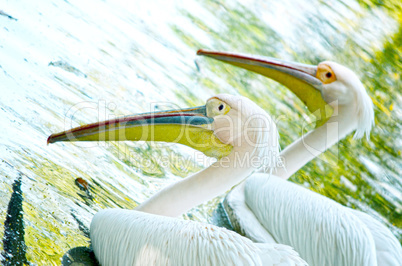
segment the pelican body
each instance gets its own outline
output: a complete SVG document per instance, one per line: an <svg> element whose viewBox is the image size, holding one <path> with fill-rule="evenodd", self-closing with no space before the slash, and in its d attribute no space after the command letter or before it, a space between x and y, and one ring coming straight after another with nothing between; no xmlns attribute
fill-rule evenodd
<svg viewBox="0 0 402 266"><path fill-rule="evenodd" d="M279 243L292 246L309 265L402 265L402 248L395 236L383 225L367 214L343 206L336 202L316 193L285 180L307 163L351 132L356 130L354 138L362 138L365 133L367 140L374 122L374 114L372 102L359 78L349 69L335 62L325 61L316 66L289 62L271 58L230 53L199 50L198 54L203 55L256 72L281 83L294 92L317 118L316 128L284 149L280 154L285 166L274 172L275 176L268 174L263 170L253 175L229 193L223 203L233 225L237 231L256 242L265 243Z"/></svg>
<svg viewBox="0 0 402 266"><path fill-rule="evenodd" d="M113 209L101 211L95 215L91 223L90 234L92 246L96 257L102 265L307 265L290 246L273 243L256 243L234 232L208 224L191 221L185 221L173 218L204 202L224 193L268 162L255 163L260 158L270 158L268 167L274 166L279 152L278 137L275 124L265 111L245 97L222 94L209 99L205 106L185 109L135 115L87 125L51 135L47 143L63 141L149 140L174 142L186 145L220 159L209 167L165 188L141 204L134 210ZM244 159L253 160L253 164L248 163L240 164Z"/></svg>

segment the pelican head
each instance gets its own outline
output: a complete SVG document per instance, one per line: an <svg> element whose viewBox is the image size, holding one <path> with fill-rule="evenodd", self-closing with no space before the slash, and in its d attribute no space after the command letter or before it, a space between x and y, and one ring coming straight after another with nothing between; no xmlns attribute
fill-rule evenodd
<svg viewBox="0 0 402 266"><path fill-rule="evenodd" d="M274 122L268 114L261 108L249 99L242 96L236 96L225 94L220 95L210 98L208 102L218 101L214 106L219 109L224 107L228 110L226 114L214 116L214 133L216 137L224 143L233 146L238 155L241 154L249 156L248 159L254 156L258 159L260 166L271 168L275 167L277 158L279 154L279 148L277 128ZM211 110L210 114L215 114Z"/></svg>
<svg viewBox="0 0 402 266"><path fill-rule="evenodd" d="M278 154L278 143L276 127L269 115L254 103L245 97L222 94L209 98L204 106L184 109L138 114L86 125L51 135L48 139L48 144L63 141L120 141L125 140L140 141L157 141L181 143L198 150L211 157L220 158L231 154L233 150L244 152L249 152L258 156L266 157L270 154Z"/></svg>
<svg viewBox="0 0 402 266"><path fill-rule="evenodd" d="M203 50L199 50L196 54L206 56L258 73L275 80L284 85L296 94L317 118L316 127L320 126L326 123L328 119L335 115L347 115L356 122L355 129L356 129L355 138L361 138L365 133L367 138L374 123L374 114L372 102L360 80L354 72L348 68L337 63L329 61L320 62L317 66L285 61L267 57L259 57L247 55L222 52L216 52Z"/></svg>
<svg viewBox="0 0 402 266"><path fill-rule="evenodd" d="M322 83L321 94L324 100L334 108L344 108L342 109L350 108L349 115L356 116L357 120L357 126L354 138L361 138L365 133L368 140L371 129L374 124L374 113L372 100L367 93L361 81L353 71L346 67L337 63L329 61L324 61L317 66L316 76Z"/></svg>

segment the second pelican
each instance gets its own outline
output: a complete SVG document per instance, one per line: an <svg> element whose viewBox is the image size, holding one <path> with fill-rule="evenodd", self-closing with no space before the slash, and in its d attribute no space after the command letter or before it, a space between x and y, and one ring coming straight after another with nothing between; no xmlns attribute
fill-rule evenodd
<svg viewBox="0 0 402 266"><path fill-rule="evenodd" d="M356 131L355 138L361 138L366 134L367 140L374 122L373 104L362 83L353 71L335 62L325 61L316 66L290 62L266 57L200 50L198 54L208 56L255 72L275 80L286 86L295 93L318 118L316 129L303 136L287 147L280 154L286 167L274 172L278 177L260 173L255 174L229 193L225 201L226 207L232 222L240 232L257 242L281 243L291 246L311 265L402 265L402 248L395 236L381 223L365 213L345 207L334 201L290 182L284 181L311 160L353 131Z"/></svg>

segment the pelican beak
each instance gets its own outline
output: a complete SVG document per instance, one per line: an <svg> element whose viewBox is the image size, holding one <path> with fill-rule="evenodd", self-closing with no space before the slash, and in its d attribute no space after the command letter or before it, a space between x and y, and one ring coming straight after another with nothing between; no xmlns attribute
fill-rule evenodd
<svg viewBox="0 0 402 266"><path fill-rule="evenodd" d="M231 151L233 147L230 145L222 143L214 134L212 126L214 119L207 116L206 111L206 105L201 107L140 114L128 116L81 126L48 136L47 144L64 141L124 141L128 140L133 141L154 141L171 142L183 144L198 150L211 157L220 158L228 155Z"/></svg>
<svg viewBox="0 0 402 266"><path fill-rule="evenodd" d="M201 50L197 51L197 55L204 55L254 72L272 79L282 84L287 87L306 105L310 112L316 116L316 128L322 125L333 115L333 108L324 101L321 92L323 88L323 84L320 80L316 78L317 66L309 65L305 64L288 62L272 58L231 53Z"/></svg>

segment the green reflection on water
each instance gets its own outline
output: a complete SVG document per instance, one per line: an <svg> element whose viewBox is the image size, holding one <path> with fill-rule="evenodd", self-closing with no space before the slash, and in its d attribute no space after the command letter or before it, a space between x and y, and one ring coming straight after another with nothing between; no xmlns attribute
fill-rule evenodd
<svg viewBox="0 0 402 266"><path fill-rule="evenodd" d="M68 169L57 164L40 154L32 153L28 154L16 151L20 160L24 160L25 170L32 176L39 177L35 180L29 180L27 176L23 175L23 193L24 197L23 206L25 225L25 240L27 248L27 260L42 265L58 265L65 252L74 247L89 245L89 239L79 228L81 222L87 229L93 214L102 209L111 208L117 208L132 209L138 205L137 201L132 198L136 196L135 191L130 191L127 187L127 181L119 180L115 176L110 176L110 183L106 180L90 174L83 169ZM132 168L149 177L164 178L167 172L180 176L186 176L202 168L191 159L184 157L176 151L164 144L150 143L144 143L134 144L122 142L109 142L107 148L118 157L110 162L122 173L126 173L133 181L148 186L147 182L128 168ZM4 193L1 202L6 207L11 193L11 186L0 182L0 187ZM91 185L88 192L82 191L76 186L74 180L81 177ZM75 208L84 208L88 213L76 213ZM7 165L2 163L2 171L10 173ZM2 210L0 219L5 220L6 210ZM85 221L76 220L76 216L81 218L84 214ZM17 175L8 177L11 180L15 179ZM164 164L158 159L165 158ZM0 229L0 239L4 232ZM61 207L60 202L66 204ZM118 160L123 157L123 161Z"/></svg>

